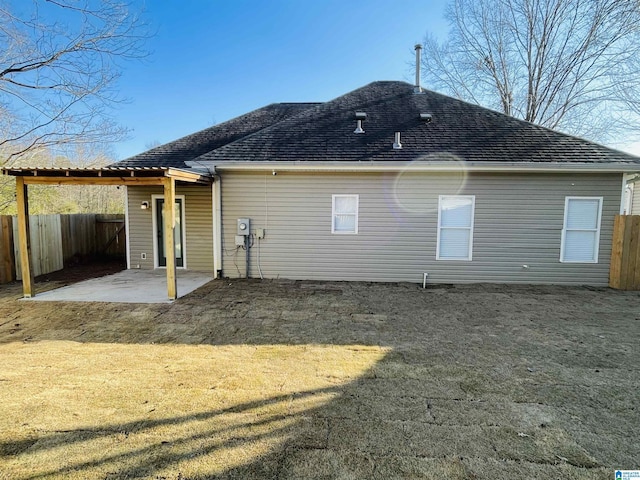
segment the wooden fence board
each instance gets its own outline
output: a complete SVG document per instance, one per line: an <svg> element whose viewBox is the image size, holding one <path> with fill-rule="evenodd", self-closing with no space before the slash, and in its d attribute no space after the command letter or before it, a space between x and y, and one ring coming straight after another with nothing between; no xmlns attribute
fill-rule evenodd
<svg viewBox="0 0 640 480"><path fill-rule="evenodd" d="M613 288L625 290L640 290L640 215L616 215L614 222L613 238L610 271L610 281L609 285Z"/></svg>
<svg viewBox="0 0 640 480"><path fill-rule="evenodd" d="M65 228L62 229L63 233L64 259L66 263L74 257L86 258L96 253L96 214L74 214L72 215L61 215Z"/></svg>
<svg viewBox="0 0 640 480"><path fill-rule="evenodd" d="M622 256L624 235L625 217L621 215L615 215L614 222L612 244L612 249L610 265L610 278L609 283L610 287L620 289Z"/></svg>
<svg viewBox="0 0 640 480"><path fill-rule="evenodd" d="M97 215L95 224L96 234L95 233L97 253L112 257L124 257L126 254L126 234L125 230L124 215Z"/></svg>
<svg viewBox="0 0 640 480"><path fill-rule="evenodd" d="M9 283L15 279L15 258L13 244L13 220L11 216L0 216L0 284Z"/></svg>
<svg viewBox="0 0 640 480"><path fill-rule="evenodd" d="M85 258L104 254L116 257L124 257L126 253L126 233L124 229L124 215L72 214L74 215L34 215L29 217L32 265L34 277L60 270L75 257ZM0 283L22 278L19 258L17 238L17 221L12 221L12 217L2 218L0 233ZM8 236L13 238L5 243L5 223L7 224ZM6 247L8 255L3 254ZM7 268L11 275L6 275Z"/></svg>
<svg viewBox="0 0 640 480"><path fill-rule="evenodd" d="M34 277L62 269L63 267L62 244L60 224L60 219L59 215L34 215L29 217L32 268ZM16 279L22 279L21 264L19 260L18 244L16 242L14 246L14 251L16 259ZM14 238L18 238L17 226L17 222L14 222Z"/></svg>
<svg viewBox="0 0 640 480"><path fill-rule="evenodd" d="M628 276L628 285L632 285L632 289L636 290L640 289L640 216L636 215L635 214L633 222L633 227L634 234L636 241L635 243L636 247L633 253L635 257L634 267L629 271Z"/></svg>

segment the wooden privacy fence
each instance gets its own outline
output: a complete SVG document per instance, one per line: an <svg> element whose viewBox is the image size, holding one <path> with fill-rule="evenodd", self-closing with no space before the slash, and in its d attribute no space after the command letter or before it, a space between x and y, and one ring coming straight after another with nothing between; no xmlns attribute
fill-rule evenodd
<svg viewBox="0 0 640 480"><path fill-rule="evenodd" d="M74 214L72 215L35 215L29 217L32 266L34 277L62 269L66 265L99 255L118 257L124 257L126 253L125 240L124 215ZM17 238L18 238L16 217L0 216L0 283L6 283L16 279L21 279L21 272Z"/></svg>
<svg viewBox="0 0 640 480"><path fill-rule="evenodd" d="M612 251L610 269L610 278L609 285L613 288L625 290L640 290L640 215L615 215L612 244Z"/></svg>
<svg viewBox="0 0 640 480"><path fill-rule="evenodd" d="M62 239L60 225L60 215L35 215L29 217L30 240L31 250L31 263L34 277L55 271L60 270L64 267L62 251ZM18 248L18 223L15 217L13 222L14 230L13 235L14 241L14 251L16 279L22 279L20 259L20 254Z"/></svg>
<svg viewBox="0 0 640 480"><path fill-rule="evenodd" d="M13 222L11 216L0 216L0 284L11 282L14 278L14 258L13 235Z"/></svg>

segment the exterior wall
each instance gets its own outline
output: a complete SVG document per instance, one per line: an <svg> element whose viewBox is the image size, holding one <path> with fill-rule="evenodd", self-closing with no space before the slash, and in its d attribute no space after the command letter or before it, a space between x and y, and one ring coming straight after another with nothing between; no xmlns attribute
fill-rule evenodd
<svg viewBox="0 0 640 480"><path fill-rule="evenodd" d="M621 193L621 174L472 174L408 173L402 175L379 173L364 174L298 173L280 172L277 176L267 173L225 172L222 177L222 199L223 275L230 277L245 277L245 251L235 248L236 218L250 217L252 234L258 228L265 228L265 239L255 241L250 251L250 277L258 277L258 253L260 257L260 268L265 278L422 282L423 272L428 272L429 283L503 282L608 285L613 219L619 213ZM565 196L603 196L603 204L598 264L559 263ZM438 196L444 194L475 195L475 219L472 261L436 261L437 216ZM359 233L355 235L331 235L331 194L359 194Z"/></svg>
<svg viewBox="0 0 640 480"><path fill-rule="evenodd" d="M631 191L632 197L631 210L630 214L636 215L640 215L640 183L634 183Z"/></svg>
<svg viewBox="0 0 640 480"><path fill-rule="evenodd" d="M213 272L212 192L210 186L177 186L176 195L184 195L186 236L185 244L186 258L186 266L187 270L206 271ZM127 202L129 225L128 235L130 256L130 268L154 269L153 231L153 209L143 210L139 207L144 200L152 204L152 195L163 195L163 187L127 187ZM146 260L141 259L141 253L146 253Z"/></svg>

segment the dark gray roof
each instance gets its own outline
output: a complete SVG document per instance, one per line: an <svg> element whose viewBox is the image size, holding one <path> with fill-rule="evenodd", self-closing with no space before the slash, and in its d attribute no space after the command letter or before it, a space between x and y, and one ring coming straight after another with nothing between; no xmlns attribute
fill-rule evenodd
<svg viewBox="0 0 640 480"><path fill-rule="evenodd" d="M382 81L375 82L274 125L258 133L204 154L198 159L217 163L227 161L374 161L451 160L505 162L531 161L538 162L640 162L640 158L578 138L556 132L482 107L429 91L419 94L414 94L414 86L404 82ZM364 134L354 134L356 111L366 112L368 118L363 122ZM392 148L395 132L401 132L402 150ZM420 113L432 113L432 123L426 123L419 119Z"/></svg>
<svg viewBox="0 0 640 480"><path fill-rule="evenodd" d="M223 123L208 128L166 144L157 147L114 164L112 166L138 167L147 166L162 167L187 168L185 162L190 161L203 154L214 150L224 145L259 131L318 104L314 103L279 103L269 105Z"/></svg>
<svg viewBox="0 0 640 480"><path fill-rule="evenodd" d="M430 91L415 94L413 85L396 81L381 81L372 83L326 103L318 104L280 104L270 106L155 149L117 164L140 164L163 166L192 159L207 164L219 164L230 161L333 161L409 161L421 159L437 161L458 160L480 162L539 162L640 163L640 158L581 139L544 128L491 110ZM364 134L353 133L356 126L355 111L367 113L367 119L363 122ZM402 150L392 149L395 131L401 133ZM421 113L432 114L432 122L426 123L419 118Z"/></svg>

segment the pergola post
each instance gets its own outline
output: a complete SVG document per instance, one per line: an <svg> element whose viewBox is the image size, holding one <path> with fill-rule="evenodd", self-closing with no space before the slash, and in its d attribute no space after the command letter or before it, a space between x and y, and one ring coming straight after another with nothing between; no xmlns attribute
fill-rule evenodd
<svg viewBox="0 0 640 480"><path fill-rule="evenodd" d="M19 249L23 287L23 295L26 299L34 296L33 285L33 272L31 266L31 256L29 224L28 193L27 187L22 176L16 176L16 195L17 205L18 233Z"/></svg>
<svg viewBox="0 0 640 480"><path fill-rule="evenodd" d="M175 246L174 234L175 224L175 180L172 176L164 179L164 231L166 264L167 286L168 298L174 301L177 297L177 282L176 269Z"/></svg>

